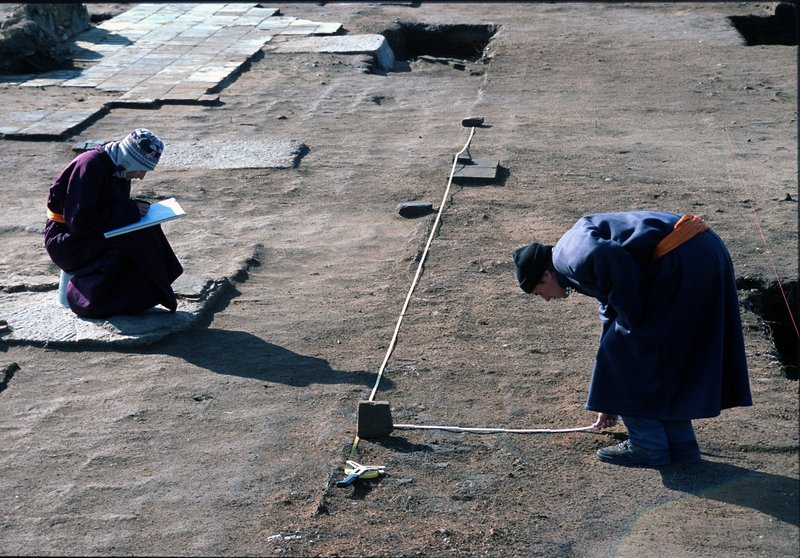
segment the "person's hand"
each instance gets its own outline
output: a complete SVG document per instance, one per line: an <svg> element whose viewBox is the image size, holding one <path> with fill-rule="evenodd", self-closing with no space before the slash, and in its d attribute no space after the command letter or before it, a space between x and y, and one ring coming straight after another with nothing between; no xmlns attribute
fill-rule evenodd
<svg viewBox="0 0 800 558"><path fill-rule="evenodd" d="M132 200L136 203L139 213L140 217L145 215L147 213L150 206L150 203L144 200L135 199L137 200Z"/></svg>
<svg viewBox="0 0 800 558"><path fill-rule="evenodd" d="M618 421L617 415L614 415L600 412L598 414L597 421L591 426L598 428L607 428L612 427L616 425Z"/></svg>

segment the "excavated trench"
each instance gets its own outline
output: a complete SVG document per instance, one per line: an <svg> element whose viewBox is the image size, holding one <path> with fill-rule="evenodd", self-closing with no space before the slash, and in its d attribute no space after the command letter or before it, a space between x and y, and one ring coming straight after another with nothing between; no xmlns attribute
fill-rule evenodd
<svg viewBox="0 0 800 558"><path fill-rule="evenodd" d="M783 371L787 378L798 381L798 338L791 312L796 316L800 305L800 300L797 281L789 282L782 285L775 283L770 284L758 283L754 281L739 281L738 289L750 291L744 298L743 305L757 314L760 318L766 332L771 336L777 355L780 359Z"/></svg>
<svg viewBox="0 0 800 558"><path fill-rule="evenodd" d="M393 26L381 32L394 52L395 59L402 62L412 61L424 55L439 58L448 58L476 62L483 58L488 44L498 29L498 26L489 24L432 24L405 22L396 22Z"/></svg>
<svg viewBox="0 0 800 558"><path fill-rule="evenodd" d="M798 26L796 6L792 3L782 2L776 5L773 15L769 16L746 15L742 16L728 16L730 21L744 39L747 46L766 45L783 45L790 46L797 45L797 30Z"/></svg>

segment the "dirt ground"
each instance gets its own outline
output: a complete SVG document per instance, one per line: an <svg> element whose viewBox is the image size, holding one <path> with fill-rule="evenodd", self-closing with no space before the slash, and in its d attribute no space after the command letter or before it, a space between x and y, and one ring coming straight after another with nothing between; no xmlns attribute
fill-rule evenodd
<svg viewBox="0 0 800 558"><path fill-rule="evenodd" d="M7 555L94 555L796 557L799 551L798 382L787 378L753 296L780 280L797 282L797 47L777 45L745 46L727 16L767 13L770 3L610 4L281 3L282 14L320 21L341 21L349 34L383 32L396 21L431 24L476 23L498 26L483 59L457 67L417 59L385 75L364 73L360 56L266 53L220 94L221 106L166 106L156 109L116 109L80 133L61 142L0 141L0 163L4 176L0 212L10 224L41 212L47 188L80 140L113 139L144 125L169 140L297 138L310 149L295 169L155 171L139 187L150 195L174 194L191 216L164 229L185 266L215 266L222 258L253 254L249 266L199 326L150 346L126 350L64 349L0 344L0 364L7 369L0 393L0 553ZM387 467L385 477L337 489L355 437L357 404L372 388L436 215L406 220L397 213L398 202L426 199L439 209L454 155L469 137L460 120L472 115L486 118L469 146L473 157L499 159L502 170L494 184L454 185L376 398L390 402L394 423L520 428L570 428L590 425L595 417L583 408L599 331L595 301L577 295L547 304L519 291L510 251L534 240L553 243L582 214L642 208L703 215L728 244L742 286L742 308L754 406L696 422L703 463L654 469L621 468L596 461L594 450L626 438L624 428L565 434L468 434L399 429L383 440L360 440L355 460ZM55 274L41 246L40 229L6 225L0 231L3 273ZM79 94L54 88L31 91L2 86L2 104L68 102Z"/></svg>

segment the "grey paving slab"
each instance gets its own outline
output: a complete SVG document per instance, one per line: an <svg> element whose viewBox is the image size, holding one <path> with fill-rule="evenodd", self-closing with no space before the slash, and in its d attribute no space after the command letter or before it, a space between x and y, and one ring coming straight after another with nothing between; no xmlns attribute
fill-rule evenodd
<svg viewBox="0 0 800 558"><path fill-rule="evenodd" d="M43 87L59 85L68 79L76 78L81 74L81 70L60 70L41 74L40 74L35 78L27 80L20 84L21 87Z"/></svg>
<svg viewBox="0 0 800 558"><path fill-rule="evenodd" d="M87 69L3 79L22 87L53 87L87 88L119 95L111 104L155 104L162 101L205 102L211 92L277 35L284 34L288 43L304 35L336 33L342 28L340 23L315 21L277 15L280 10L247 3L201 3L153 4L137 4L119 15L78 36L71 54L77 60L94 64ZM106 101L97 100L97 105L83 113L66 118L53 116L58 107L45 111L32 123L27 114L10 112L0 115L0 135L7 137L23 137L27 135L62 135L106 109ZM334 41L325 52L352 52L353 48L374 51L382 66L390 67L386 52L387 47L354 46L351 39L346 46Z"/></svg>
<svg viewBox="0 0 800 558"><path fill-rule="evenodd" d="M176 314L170 314L164 309L156 308L136 316L116 316L106 320L93 320L80 318L58 303L58 290L53 291L6 294L0 293L0 305L3 309L3 319L7 322L9 331L2 338L10 343L29 344L91 344L114 345L143 345L157 341L171 334L188 329L199 317L204 304L199 302L180 302Z"/></svg>
<svg viewBox="0 0 800 558"><path fill-rule="evenodd" d="M342 23L321 23L312 34L319 35L333 35L339 32L342 28Z"/></svg>
<svg viewBox="0 0 800 558"><path fill-rule="evenodd" d="M363 34L361 35L333 36L329 37L309 37L280 43L275 45L275 52L284 53L313 52L347 54L367 54L373 56L378 66L385 71L391 70L394 64L394 54L384 36L377 34Z"/></svg>
<svg viewBox="0 0 800 558"><path fill-rule="evenodd" d="M462 181L478 180L476 181L494 180L497 176L499 165L499 161L490 159L473 159L470 163L466 164L462 163L458 163L453 174L454 180Z"/></svg>
<svg viewBox="0 0 800 558"><path fill-rule="evenodd" d="M11 344L45 344L135 346L148 344L189 328L202 318L216 299L232 285L232 278L249 268L259 248L232 250L229 246L225 248L213 269L197 267L191 254L205 244L179 244L185 252L180 258L187 271L172 284L178 299L177 313L171 314L160 306L138 315L117 316L104 320L82 319L58 302L58 275L21 275L14 273L0 277L7 290L0 291L0 320L6 323L0 328L0 338Z"/></svg>
<svg viewBox="0 0 800 558"><path fill-rule="evenodd" d="M153 83L153 80L147 80L146 82L131 89L116 100L115 103L134 103L138 104L143 102L148 103L153 103L158 99L164 99L174 87L176 84L163 84Z"/></svg>
<svg viewBox="0 0 800 558"><path fill-rule="evenodd" d="M40 135L57 136L65 130L73 128L94 115L97 111L94 109L86 109L84 110L60 110L47 113L44 118L28 126L19 129L16 133L28 135Z"/></svg>
<svg viewBox="0 0 800 558"><path fill-rule="evenodd" d="M307 146L295 139L263 139L261 140L224 141L211 140L190 142L172 141L162 156L160 168L195 168L218 169L253 168L294 168L307 150Z"/></svg>

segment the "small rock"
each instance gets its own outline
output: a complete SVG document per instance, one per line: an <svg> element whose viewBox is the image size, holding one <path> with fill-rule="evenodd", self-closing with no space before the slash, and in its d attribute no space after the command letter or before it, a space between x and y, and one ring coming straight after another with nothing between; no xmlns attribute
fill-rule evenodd
<svg viewBox="0 0 800 558"><path fill-rule="evenodd" d="M431 202L421 201L411 201L398 204L398 213L402 216L408 218L413 218L427 215L433 212L433 207Z"/></svg>

